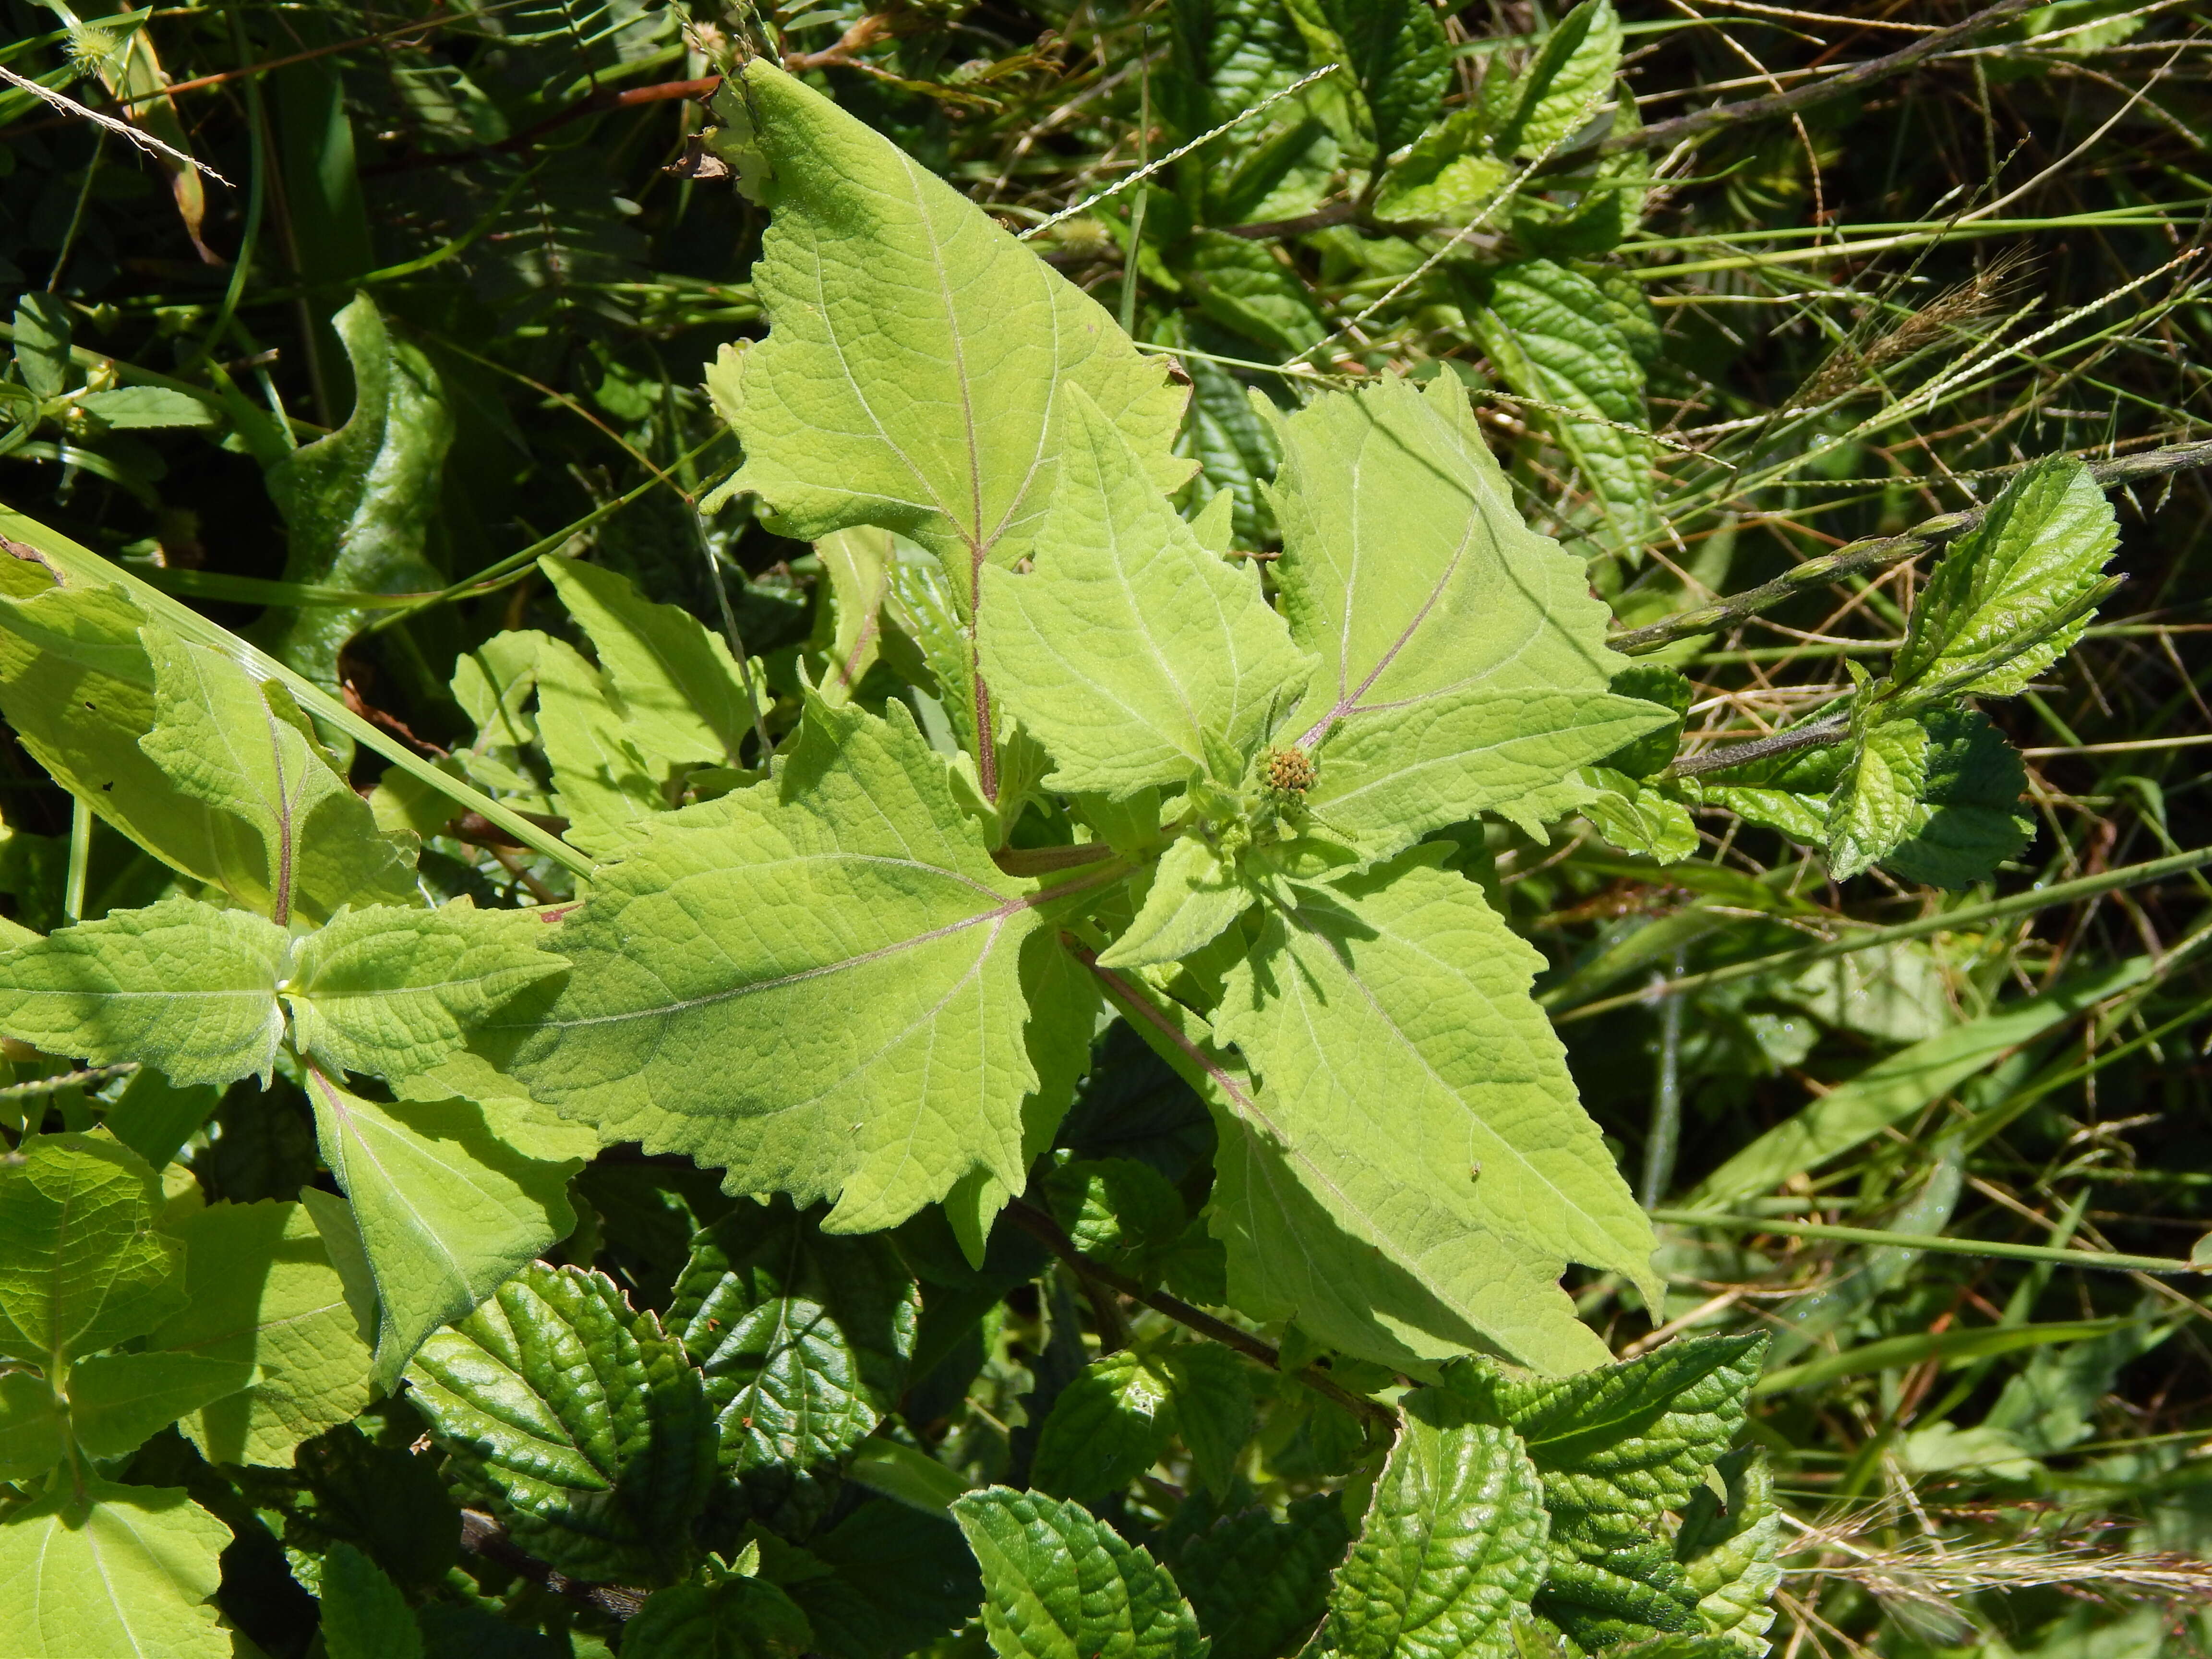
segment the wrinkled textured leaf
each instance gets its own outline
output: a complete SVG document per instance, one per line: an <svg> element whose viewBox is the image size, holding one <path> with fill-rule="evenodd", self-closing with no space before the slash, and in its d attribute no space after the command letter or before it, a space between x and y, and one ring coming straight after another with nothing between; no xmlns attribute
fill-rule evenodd
<svg viewBox="0 0 2212 1659"><path fill-rule="evenodd" d="M10 1515L0 1528L0 1648L15 1659L87 1659L93 1655L143 1655L148 1659L232 1659L233 1638L218 1626L216 1610L209 1601L220 1583L217 1554L231 1542L231 1531L178 1488L112 1485L92 1479L84 1482L85 1502L67 1492L50 1492Z"/></svg>
<svg viewBox="0 0 2212 1659"><path fill-rule="evenodd" d="M1545 155L1583 129L1611 94L1623 46L1620 21L1609 0L1583 0L1554 24L1533 61L1512 85L1507 106L1498 115L1494 144L1506 157Z"/></svg>
<svg viewBox="0 0 2212 1659"><path fill-rule="evenodd" d="M563 925L561 945L574 970L544 1017L489 1023L487 1036L515 1045L510 1069L538 1097L597 1124L604 1139L640 1139L650 1151L678 1151L726 1170L733 1191L789 1191L801 1203L843 1194L826 1224L838 1231L871 1231L900 1221L979 1164L1013 1190L1024 1184L1020 1109L1037 1080L1025 1047L1017 959L1022 940L1039 925L1033 889L998 872L957 803L949 768L895 703L887 720L812 702L799 738L779 757L775 780L672 815L599 878L586 908Z"/></svg>
<svg viewBox="0 0 2212 1659"><path fill-rule="evenodd" d="M913 1351L921 1304L913 1279L886 1237L824 1235L816 1217L779 1199L765 1207L745 1203L696 1237L669 1306L668 1328L704 1372L706 1396L720 1430L722 1466L769 1503L832 1478L841 1461L896 1408Z"/></svg>
<svg viewBox="0 0 2212 1659"><path fill-rule="evenodd" d="M1621 661L1603 645L1607 617L1578 563L1523 524L1455 379L1439 375L1425 393L1389 378L1357 394L1326 394L1281 425L1285 462L1271 497L1285 538L1276 574L1294 641L1322 659L1311 690L1285 727L1317 756L1311 811L1375 856L1387 856L1432 829L1492 810L1532 823L1563 811L1588 795L1570 775L1665 720L1656 708L1607 690Z"/></svg>
<svg viewBox="0 0 2212 1659"><path fill-rule="evenodd" d="M18 1146L19 1157L0 1164L0 1353L48 1365L143 1334L175 1311L181 1302L179 1249L154 1229L161 1199L158 1177L140 1158L100 1135L66 1133L27 1137Z"/></svg>
<svg viewBox="0 0 2212 1659"><path fill-rule="evenodd" d="M1581 775L1592 786L1593 794L1579 809L1609 843L1625 851L1644 855L1663 864L1678 862L1691 856L1699 846L1697 829L1686 807L1666 793L1611 767L1587 768Z"/></svg>
<svg viewBox="0 0 2212 1659"><path fill-rule="evenodd" d="M1328 333L1313 295L1294 268L1267 243L1215 230L1201 230L1186 243L1180 275L1202 312L1221 325L1283 358L1293 357L1318 343Z"/></svg>
<svg viewBox="0 0 2212 1659"><path fill-rule="evenodd" d="M94 1457L118 1456L132 1450L173 1420L237 1392L254 1381L252 1362L179 1353L137 1352L96 1356L73 1364L69 1379L71 1431L82 1448Z"/></svg>
<svg viewBox="0 0 2212 1659"><path fill-rule="evenodd" d="M1662 532L1656 508L1643 368L1609 317L1610 307L1603 294L1581 272L1549 260L1530 258L1492 271L1473 321L1499 374L1512 389L1552 407L1532 407L1529 420L1549 434L1568 455L1600 516L1592 533L1598 544L1632 564Z"/></svg>
<svg viewBox="0 0 2212 1659"><path fill-rule="evenodd" d="M271 1072L285 1026L276 993L288 944L283 930L246 911L220 910L194 900L171 898L139 910L115 912L0 954L0 1031L49 1053L106 1064L134 1060L156 1066L178 1084L227 1084L242 1076Z"/></svg>
<svg viewBox="0 0 2212 1659"><path fill-rule="evenodd" d="M1346 1553L1352 1530L1336 1493L1315 1493L1292 1501L1283 1521L1258 1508L1222 1518L1183 1540L1171 1564L1210 1644L1210 1659L1276 1659L1296 1651L1325 1616L1331 1572Z"/></svg>
<svg viewBox="0 0 2212 1659"><path fill-rule="evenodd" d="M1510 1628L1516 1609L1525 1606L1545 1575L1547 1521L1536 1472L1511 1429L1449 1393L1429 1389L1407 1396L1397 1438L1351 1553L1335 1577L1322 1651L1346 1659L1471 1659L1511 1654Z"/></svg>
<svg viewBox="0 0 2212 1659"><path fill-rule="evenodd" d="M1206 1650L1193 1615L1169 1573L1145 1551L1131 1545L1078 1504L997 1486L957 1499L953 1512L983 1571L983 1629L1000 1659L1198 1659Z"/></svg>
<svg viewBox="0 0 2212 1659"><path fill-rule="evenodd" d="M971 1620L982 1598L975 1556L951 1519L889 1500L866 1502L832 1528L810 1536L808 1553L833 1570L827 1575L789 1584L791 1596L806 1613L825 1659L905 1659Z"/></svg>
<svg viewBox="0 0 2212 1659"><path fill-rule="evenodd" d="M653 1315L633 1313L605 1275L531 1263L476 1313L430 1339L408 1371L414 1401L450 1449L462 1480L489 1495L520 1547L574 1577L665 1583L681 1574L690 1552L690 1524L704 1499L714 1463L714 1427L696 1370Z"/></svg>
<svg viewBox="0 0 2212 1659"><path fill-rule="evenodd" d="M1450 52L1439 13L1425 0L1293 0L1293 12L1319 11L1341 44L1344 61L1356 76L1371 119L1376 154L1386 156L1414 138L1435 116L1450 78Z"/></svg>
<svg viewBox="0 0 2212 1659"><path fill-rule="evenodd" d="M1125 1349L1094 1361L1061 1391L1042 1425L1030 1474L1037 1491L1094 1504L1151 1468L1166 1450L1174 1430L1170 1414L1171 1382L1160 1358L1133 1349Z"/></svg>
<svg viewBox="0 0 2212 1659"><path fill-rule="evenodd" d="M581 1159L541 1158L514 1144L516 1127L498 1103L451 1099L377 1103L349 1092L313 1066L306 1078L323 1160L349 1200L379 1293L380 1316L372 1376L388 1389L423 1340L440 1326L466 1316L512 1273L574 1228L566 1184Z"/></svg>
<svg viewBox="0 0 2212 1659"><path fill-rule="evenodd" d="M331 318L352 368L356 402L346 422L329 436L292 452L266 474L269 494L284 519L289 546L283 575L288 581L376 592L433 591L444 584L423 552L439 499L438 481L453 428L436 371L417 347L393 338L373 302L362 294ZM368 612L341 607L272 608L252 630L256 642L309 678L335 690L338 653Z"/></svg>
<svg viewBox="0 0 2212 1659"><path fill-rule="evenodd" d="M396 1584L374 1562L349 1542L334 1543L323 1560L319 1586L321 1606L320 1629L327 1659L422 1659L423 1640L414 1613Z"/></svg>
<svg viewBox="0 0 2212 1659"><path fill-rule="evenodd" d="M1953 890L1992 877L2000 863L2020 854L2033 835L2034 819L2020 807L2026 787L2025 763L1983 714L1967 710L1942 709L1920 716L1929 735L1919 795L1909 834L1881 859L1884 866L1911 880Z"/></svg>
<svg viewBox="0 0 2212 1659"><path fill-rule="evenodd" d="M210 836L223 860L222 886L239 901L282 921L296 910L320 920L343 904L416 903L412 849L379 831L369 807L323 757L305 718L281 684L259 682L232 659L149 623L139 633L155 676L155 724L138 744L184 793L217 810Z"/></svg>
<svg viewBox="0 0 2212 1659"><path fill-rule="evenodd" d="M149 1347L256 1365L261 1375L250 1389L186 1415L179 1426L210 1462L287 1466L297 1443L352 1417L369 1402L370 1346L317 1226L301 1204L266 1202L210 1205L169 1229L184 1243L187 1308L151 1334Z"/></svg>
<svg viewBox="0 0 2212 1659"><path fill-rule="evenodd" d="M542 919L527 912L477 911L463 902L433 911L379 907L348 912L298 943L284 994L292 1012L295 1046L332 1066L398 1079L427 1070L461 1047L472 1026L524 988L562 970L566 963L548 948L559 936Z"/></svg>
<svg viewBox="0 0 2212 1659"><path fill-rule="evenodd" d="M730 1577L712 1584L690 1582L655 1592L623 1630L623 1659L798 1659L814 1646L813 1632L805 1614L780 1588L757 1577Z"/></svg>
<svg viewBox="0 0 2212 1659"><path fill-rule="evenodd" d="M1262 594L1255 567L1234 568L1207 550L1141 471L1122 436L1077 387L1068 392L1061 418L1066 440L1052 509L1039 534L1033 574L987 570L979 650L988 682L1053 756L1052 787L1123 798L1147 784L1180 782L1206 769L1209 731L1244 757L1258 745L1272 711L1288 707L1303 685L1308 665Z"/></svg>
<svg viewBox="0 0 2212 1659"><path fill-rule="evenodd" d="M665 762L738 762L739 750L754 722L744 678L725 642L681 607L648 602L622 574L580 562L548 556L538 563L590 640L614 695L626 734L639 749Z"/></svg>
<svg viewBox="0 0 2212 1659"><path fill-rule="evenodd" d="M1781 1582L1782 1518L1773 1498L1771 1479L1761 1454L1747 1447L1723 1455L1715 1467L1727 1495L1724 1503L1708 1486L1693 1494L1684 1511L1674 1552L1685 1568L1685 1583L1697 1595L1698 1617L1707 1631L1728 1639L1740 1651L1763 1656L1769 1650L1764 1635L1776 1616L1771 1601Z"/></svg>
<svg viewBox="0 0 2212 1659"><path fill-rule="evenodd" d="M1854 731L1849 758L1830 799L1826 827L1833 877L1840 880L1859 873L1894 850L1911 831L1917 797L1925 781L1929 733L1918 721L1874 713Z"/></svg>
<svg viewBox="0 0 2212 1659"><path fill-rule="evenodd" d="M981 566L1020 557L1052 494L1060 443L1054 428L1062 387L1079 385L1127 439L1157 489L1180 485L1190 469L1170 453L1183 402L1159 365L1140 358L1103 310L890 141L759 58L717 97L717 113L759 149L771 222L752 276L771 325L765 342L725 350L708 376L714 403L744 441L746 460L731 487L759 494L780 532L810 540L865 522L902 532L943 560L958 606L971 615Z"/></svg>
<svg viewBox="0 0 2212 1659"><path fill-rule="evenodd" d="M1217 1030L1242 1050L1259 1074L1271 1133L1314 1161L1332 1194L1342 1194L1431 1244L1419 1254L1399 1246L1401 1261L1433 1285L1453 1282L1447 1239L1455 1228L1484 1229L1508 1239L1531 1258L1577 1261L1621 1272L1652 1289L1650 1228L1576 1097L1558 1039L1526 992L1540 959L1492 913L1476 885L1435 867L1444 849L1431 848L1328 886L1291 886L1267 915L1252 955L1232 972ZM1527 1363L1546 1364L1554 1354L1522 1353ZM1490 1330L1492 1340L1514 1352L1504 1330Z"/></svg>
<svg viewBox="0 0 2212 1659"><path fill-rule="evenodd" d="M1219 1497L1231 1490L1245 1447L1257 1425L1251 1370L1247 1362L1225 1347L1201 1342L1176 1344L1159 1357L1170 1389L1167 1406L1168 1422L1189 1454L1192 1469L1201 1488Z"/></svg>
<svg viewBox="0 0 2212 1659"><path fill-rule="evenodd" d="M2057 454L2025 468L1990 504L1982 524L1948 550L1919 595L1890 678L1899 688L1917 696L1968 690L1980 696L2005 696L2022 690L2078 639L2107 586L2100 575L2118 542L2114 509L2079 458Z"/></svg>

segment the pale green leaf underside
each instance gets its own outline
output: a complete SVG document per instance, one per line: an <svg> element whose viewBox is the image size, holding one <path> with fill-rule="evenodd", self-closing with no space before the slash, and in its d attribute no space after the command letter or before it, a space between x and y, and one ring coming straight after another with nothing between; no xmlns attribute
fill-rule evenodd
<svg viewBox="0 0 2212 1659"><path fill-rule="evenodd" d="M979 1165L1016 1190L1024 1184L1020 1105L1036 1081L1022 1036L1026 1012L1017 976L1020 942L1040 925L1026 885L999 872L957 800L950 769L894 703L889 721L816 702L772 781L671 816L600 876L588 906L564 925L561 945L574 970L550 1008L486 1030L533 1096L597 1124L604 1140L632 1139L726 1169L732 1191L788 1191L802 1204L842 1194L829 1224L836 1231L893 1225Z"/></svg>
<svg viewBox="0 0 2212 1659"><path fill-rule="evenodd" d="M192 1503L182 1488L112 1486L94 1480L87 1483L88 1507L63 1509L67 1493L51 1493L11 1516L0 1528L0 1649L15 1659L85 1659L93 1655L141 1655L145 1659L232 1659L233 1641L210 1601L220 1582L217 1556L232 1540L229 1528Z"/></svg>
<svg viewBox="0 0 2212 1659"><path fill-rule="evenodd" d="M985 679L1053 756L1056 769L1046 781L1056 789L1124 797L1149 784L1179 783L1205 769L1206 732L1223 737L1241 757L1256 749L1271 712L1287 709L1301 692L1310 666L1262 595L1256 568L1236 568L1206 550L1144 472L1139 457L1079 386L1065 392L1059 485L1036 544L1034 572L985 571L979 637Z"/></svg>
<svg viewBox="0 0 2212 1659"><path fill-rule="evenodd" d="M252 1204L216 1203L185 1218L171 1230L185 1243L188 1308L150 1334L150 1348L257 1365L261 1375L251 1388L185 1416L179 1427L211 1462L288 1467L298 1443L353 1417L368 1403L371 1349L317 1227L302 1205L269 1201Z"/></svg>
<svg viewBox="0 0 2212 1659"><path fill-rule="evenodd" d="M619 574L571 559L547 556L538 564L588 637L619 703L629 737L641 749L669 763L738 762L739 749L752 723L743 678L725 642L679 606L648 602Z"/></svg>
<svg viewBox="0 0 2212 1659"><path fill-rule="evenodd" d="M1510 1427L1482 1420L1465 1404L1440 1390L1425 1389L1408 1396L1396 1440L1349 1557L1335 1575L1322 1651L1332 1659L1503 1659L1514 1652L1510 1626L1516 1609L1524 1607L1545 1577L1548 1523L1537 1473Z"/></svg>
<svg viewBox="0 0 2212 1659"><path fill-rule="evenodd" d="M708 377L716 404L743 441L747 460L733 487L759 493L781 532L808 541L862 523L899 531L944 559L962 607L970 606L981 562L1009 563L1023 551L1051 495L1056 463L1055 397L1063 385L1079 384L1133 445L1158 489L1174 489L1190 469L1170 453L1184 399L1158 365L1139 356L1104 310L891 142L761 58L723 92L715 106L736 131L748 131L766 162L765 199L772 217L752 276L771 326L764 342L725 350Z"/></svg>
<svg viewBox="0 0 2212 1659"><path fill-rule="evenodd" d="M1488 810L1534 822L1573 803L1560 780L1664 718L1624 706L1606 690L1620 660L1603 645L1608 617L1577 562L1524 525L1455 378L1440 375L1425 393L1396 379L1317 399L1281 425L1285 459L1271 496L1285 537L1277 575L1294 640L1322 659L1310 690L1286 729L1321 750L1315 808L1377 856L1395 851L1429 829Z"/></svg>
<svg viewBox="0 0 2212 1659"><path fill-rule="evenodd" d="M1435 848L1327 886L1292 886L1269 913L1253 954L1231 974L1218 1028L1256 1069L1276 1136L1310 1157L1340 1186L1375 1193L1377 1209L1431 1237L1477 1227L1510 1241L1525 1255L1618 1270L1653 1290L1650 1229L1577 1097L1559 1041L1527 991L1540 959L1494 915L1474 884L1435 868ZM1427 1269L1433 1282L1449 1283L1456 1274Z"/></svg>
<svg viewBox="0 0 2212 1659"><path fill-rule="evenodd" d="M246 911L218 909L194 900L170 897L143 909L116 912L0 954L0 1032L49 1053L105 1064L134 1060L157 1066L176 1085L220 1084L271 1070L283 1032L283 1015L275 995L289 940L283 930Z"/></svg>
<svg viewBox="0 0 2212 1659"><path fill-rule="evenodd" d="M952 1512L981 1567L985 1594L982 1617L985 1634L1000 1659L1199 1659L1206 1648L1190 1609L1167 1570L1079 1505L1030 1492L994 1487L956 1499Z"/></svg>
<svg viewBox="0 0 2212 1659"><path fill-rule="evenodd" d="M0 1166L0 1353L46 1364L108 1346L148 1331L175 1311L183 1298L176 1284L179 1248L153 1230L161 1194L157 1177L142 1160L100 1133L27 1137L18 1148L21 1158Z"/></svg>
<svg viewBox="0 0 2212 1659"><path fill-rule="evenodd" d="M338 1068L399 1079L427 1069L460 1047L471 1025L524 988L563 969L563 959L540 947L558 937L554 928L534 915L474 909L464 903L434 910L376 908L345 913L298 943L285 989L298 1048Z"/></svg>
<svg viewBox="0 0 2212 1659"><path fill-rule="evenodd" d="M380 1316L373 1376L388 1389L422 1340L440 1326L465 1316L517 1270L570 1231L574 1220L565 1191L576 1161L535 1159L513 1146L484 1106L462 1099L383 1104L363 1100L312 1067L307 1078L324 1161L349 1199L379 1293Z"/></svg>

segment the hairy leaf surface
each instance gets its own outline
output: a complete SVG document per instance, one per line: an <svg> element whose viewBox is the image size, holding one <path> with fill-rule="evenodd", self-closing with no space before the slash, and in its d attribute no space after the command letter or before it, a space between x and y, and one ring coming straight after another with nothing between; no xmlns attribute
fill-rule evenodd
<svg viewBox="0 0 2212 1659"><path fill-rule="evenodd" d="M216 1609L209 1603L221 1580L217 1556L231 1541L231 1531L178 1488L116 1485L89 1479L81 1498L69 1491L49 1492L0 1522L0 1650L21 1659L87 1659L89 1655L144 1655L149 1659L231 1659L233 1636L218 1626Z"/></svg>
<svg viewBox="0 0 2212 1659"><path fill-rule="evenodd" d="M862 523L900 532L940 557L963 612L971 611L984 563L1010 563L1024 551L1052 494L1060 443L1056 428L1061 387L1079 385L1129 441L1156 489L1175 488L1190 470L1170 452L1183 401L1160 367L1139 356L1104 311L993 222L986 214L866 125L760 58L719 95L716 110L757 148L764 165L762 198L772 216L752 276L771 324L765 342L725 350L708 374L709 392L744 444L746 461L731 487L759 494L780 532L810 540Z"/></svg>
<svg viewBox="0 0 2212 1659"><path fill-rule="evenodd" d="M171 897L139 910L114 912L0 954L0 1031L47 1052L104 1064L136 1060L156 1066L177 1085L226 1084L246 1075L270 1073L285 1026L276 994L289 942L283 930L247 911L220 910L195 900Z"/></svg>
<svg viewBox="0 0 2212 1659"><path fill-rule="evenodd" d="M726 1168L733 1191L787 1191L802 1204L842 1194L826 1225L855 1232L895 1224L979 1165L1015 1191L1024 1183L1020 1107L1037 1079L1026 1049L1017 960L1022 941L1040 925L1036 894L992 864L956 797L951 773L896 704L887 720L812 703L800 738L779 758L775 780L672 816L599 878L588 905L564 925L561 947L574 967L545 1014L488 1029L514 1046L511 1070L540 1098L597 1123L605 1139L632 1139Z"/></svg>

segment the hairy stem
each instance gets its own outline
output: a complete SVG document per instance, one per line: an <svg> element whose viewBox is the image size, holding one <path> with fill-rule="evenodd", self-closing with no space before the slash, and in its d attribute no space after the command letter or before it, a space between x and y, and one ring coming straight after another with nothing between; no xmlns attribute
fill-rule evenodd
<svg viewBox="0 0 2212 1659"><path fill-rule="evenodd" d="M1842 741L1849 732L1849 718L1838 715L1765 737L1679 758L1666 769L1665 776L1683 776L1729 769L1808 748L1824 746Z"/></svg>

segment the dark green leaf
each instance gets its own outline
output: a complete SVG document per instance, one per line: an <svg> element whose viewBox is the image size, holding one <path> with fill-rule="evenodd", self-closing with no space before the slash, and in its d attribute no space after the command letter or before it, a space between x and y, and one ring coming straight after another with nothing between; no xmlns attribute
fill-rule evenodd
<svg viewBox="0 0 2212 1659"><path fill-rule="evenodd" d="M321 1628L326 1659L420 1659L423 1650L422 1634L412 1612L397 1585L374 1561L349 1543L337 1542L325 1555L320 1577Z"/></svg>
<svg viewBox="0 0 2212 1659"><path fill-rule="evenodd" d="M813 1625L820 1652L829 1659L907 1659L974 1617L981 1595L974 1557L951 1521L889 1499L864 1503L831 1529L809 1538L808 1549L830 1572L785 1585Z"/></svg>
<svg viewBox="0 0 2212 1659"><path fill-rule="evenodd" d="M1885 866L1911 880L1953 890L1990 878L1999 863L2019 854L2033 836L2034 820L2020 808L2027 778L2022 759L1982 714L1948 708L1920 717L1930 736L1918 806L1910 834L1881 860Z"/></svg>
<svg viewBox="0 0 2212 1659"><path fill-rule="evenodd" d="M1200 1659L1206 1649L1193 1614L1170 1574L1148 1553L1129 1544L1079 1504L995 1486L958 1499L953 1511L981 1567L985 1589L984 1629L1000 1659Z"/></svg>
<svg viewBox="0 0 2212 1659"><path fill-rule="evenodd" d="M14 313L14 361L24 385L40 399L58 396L66 387L69 377L72 320L66 303L57 295L28 289L19 295Z"/></svg>
<svg viewBox="0 0 2212 1659"><path fill-rule="evenodd" d="M287 1516L283 1535L296 1566L321 1559L337 1541L356 1545L406 1590L419 1595L445 1578L459 1554L459 1520L457 1504L439 1478L434 1458L410 1453L405 1443L379 1444L349 1422L301 1445L294 1464L305 1485L301 1503ZM403 1413L412 1435L413 1413Z"/></svg>
<svg viewBox="0 0 2212 1659"><path fill-rule="evenodd" d="M834 1478L839 1462L896 1408L914 1350L921 1304L914 1280L888 1239L880 1235L837 1236L821 1232L817 1211L800 1211L780 1196L766 1206L742 1202L729 1216L696 1236L668 1312L669 1328L704 1372L706 1398L720 1429L721 1466L734 1474L759 1503L773 1504Z"/></svg>
<svg viewBox="0 0 2212 1659"><path fill-rule="evenodd" d="M1613 676L1609 686L1613 694L1651 702L1667 710L1673 718L1669 724L1645 734L1609 756L1600 764L1638 780L1660 772L1673 762L1692 696L1691 683L1680 672L1666 665L1644 663L1626 667Z"/></svg>
<svg viewBox="0 0 2212 1659"><path fill-rule="evenodd" d="M713 1583L690 1582L655 1592L623 1630L622 1659L795 1659L812 1648L815 1638L805 1614L781 1589L759 1578L732 1576Z"/></svg>
<svg viewBox="0 0 2212 1659"><path fill-rule="evenodd" d="M574 1577L665 1583L680 1575L690 1553L690 1525L703 1501L714 1463L712 1422L696 1369L651 1314L634 1314L605 1275L532 1263L472 1316L430 1338L408 1372L414 1401L452 1451L453 1471L466 1486L489 1498L522 1549Z"/></svg>
<svg viewBox="0 0 2212 1659"><path fill-rule="evenodd" d="M1347 65L1357 78L1372 118L1377 157L1387 156L1413 140L1436 117L1451 75L1451 57L1440 13L1428 0L1320 0L1320 6L1344 46Z"/></svg>
<svg viewBox="0 0 2212 1659"><path fill-rule="evenodd" d="M1061 1391L1044 1421L1030 1472L1031 1481L1042 1492L1096 1503L1151 1468L1164 1453L1174 1430L1169 1401L1173 1385L1158 1359L1136 1350L1126 1349L1096 1360Z"/></svg>
<svg viewBox="0 0 2212 1659"><path fill-rule="evenodd" d="M1330 1572L1343 1556L1352 1533L1340 1499L1334 1493L1316 1493L1293 1501L1282 1522L1261 1508L1224 1517L1184 1540L1171 1563L1210 1644L1211 1659L1279 1659L1296 1652L1326 1613Z"/></svg>

